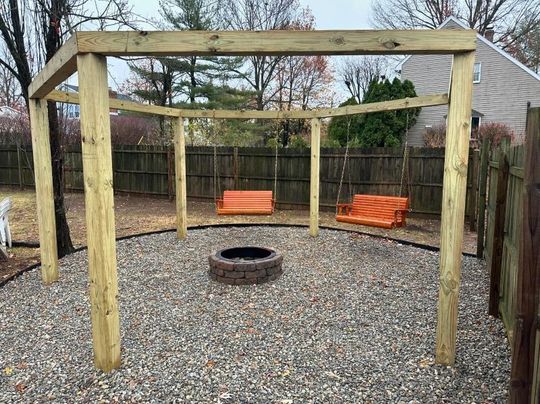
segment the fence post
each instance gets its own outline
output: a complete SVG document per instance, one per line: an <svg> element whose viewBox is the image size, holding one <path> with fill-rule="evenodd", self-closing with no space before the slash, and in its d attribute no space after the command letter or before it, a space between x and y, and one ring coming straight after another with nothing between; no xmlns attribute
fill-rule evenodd
<svg viewBox="0 0 540 404"><path fill-rule="evenodd" d="M502 262L502 258L504 243L507 190L509 171L509 165L506 152L507 150L507 143L501 143L499 153L499 161L495 212L493 236L492 256L490 272L490 287L488 313L493 316L499 318L500 277Z"/></svg>
<svg viewBox="0 0 540 404"><path fill-rule="evenodd" d="M237 190L239 189L239 154L238 147L234 147L233 152L233 171L234 185L234 189Z"/></svg>
<svg viewBox="0 0 540 404"><path fill-rule="evenodd" d="M173 152L169 146L167 149L167 191L169 200L172 201L174 197L174 193L173 186L174 178L175 158Z"/></svg>
<svg viewBox="0 0 540 404"><path fill-rule="evenodd" d="M511 372L510 403L520 403L537 402L539 389L538 370L539 347L538 312L538 301L540 285L540 143L540 108L528 109L526 144L526 155L524 167L523 208L522 225L517 282L516 305L516 319L514 329L513 351Z"/></svg>
<svg viewBox="0 0 540 404"><path fill-rule="evenodd" d="M471 188L469 210L469 223L470 231L475 231L477 227L477 210L476 212L478 194L477 190L478 185L479 157L479 150L476 149L472 151L471 184Z"/></svg>
<svg viewBox="0 0 540 404"><path fill-rule="evenodd" d="M478 209L477 232L477 258L483 258L485 241L485 219L487 182L488 176L489 155L490 141L486 139L482 142L480 158L480 168L478 190L479 195L478 198Z"/></svg>

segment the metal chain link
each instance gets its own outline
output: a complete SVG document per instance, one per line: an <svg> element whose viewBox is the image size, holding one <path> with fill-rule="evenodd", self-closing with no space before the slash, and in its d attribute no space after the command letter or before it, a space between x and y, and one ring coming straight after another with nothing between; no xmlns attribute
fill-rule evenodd
<svg viewBox="0 0 540 404"><path fill-rule="evenodd" d="M348 159L349 148L350 128L350 126L351 120L349 116L347 127L346 148L345 152L344 161L342 168L341 176L339 185L336 203L336 213L337 211L337 206L339 203L340 195L342 187L344 176L345 171ZM350 169L349 171L349 193L351 189L350 174Z"/></svg>

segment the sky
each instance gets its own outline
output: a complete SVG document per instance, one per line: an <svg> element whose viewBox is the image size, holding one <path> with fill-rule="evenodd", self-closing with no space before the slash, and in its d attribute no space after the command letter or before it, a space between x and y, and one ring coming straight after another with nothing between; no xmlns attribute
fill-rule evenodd
<svg viewBox="0 0 540 404"><path fill-rule="evenodd" d="M372 28L369 18L371 0L299 0L304 7L309 7L315 17L316 29L367 29ZM126 63L120 60L112 58L108 58L109 80L109 86L115 89L129 76L129 69ZM144 19L159 18L159 0L130 0L129 2L133 7L133 11ZM346 98L345 89L337 85L336 90L339 97ZM70 84L76 84L76 77L70 80ZM337 56L332 59L337 62ZM149 27L146 29L153 29Z"/></svg>

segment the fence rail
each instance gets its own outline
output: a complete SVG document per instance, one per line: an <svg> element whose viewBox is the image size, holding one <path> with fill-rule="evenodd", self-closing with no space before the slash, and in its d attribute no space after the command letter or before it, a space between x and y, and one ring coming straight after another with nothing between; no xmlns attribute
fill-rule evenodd
<svg viewBox="0 0 540 404"><path fill-rule="evenodd" d="M215 163L219 180L214 185L214 147L187 147L186 154L188 197L211 199L225 189L274 189L275 150L270 148L246 148L220 147L216 149L217 158ZM121 192L161 195L172 197L174 193L174 151L164 146L115 145L113 151L113 166L115 190ZM399 195L403 160L403 150L399 148L373 148L352 150L344 179L340 201L346 201L352 193ZM406 192L410 195L412 212L440 215L444 158L444 149L420 148L410 148ZM309 149L279 149L276 194L279 205L309 206L310 153ZM0 184L7 185L33 186L32 153L30 147L0 146ZM333 207L336 202L345 152L345 148L328 148L321 151L321 171L320 200L322 206ZM83 190L81 148L71 148L64 151L66 190ZM467 213L474 216L475 205L473 191L468 196ZM471 152L470 172L477 170ZM470 175L468 190L472 180Z"/></svg>

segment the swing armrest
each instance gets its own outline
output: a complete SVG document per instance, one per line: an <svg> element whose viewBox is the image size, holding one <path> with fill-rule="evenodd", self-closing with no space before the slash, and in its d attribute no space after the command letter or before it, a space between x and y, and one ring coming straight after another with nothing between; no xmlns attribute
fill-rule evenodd
<svg viewBox="0 0 540 404"><path fill-rule="evenodd" d="M410 209L396 209L394 213L395 215L395 222L396 224L400 222L404 225L405 224L406 216L407 213L410 212Z"/></svg>
<svg viewBox="0 0 540 404"><path fill-rule="evenodd" d="M350 213L352 209L352 204L350 203L344 203L342 204L338 204L336 205L337 209L337 214L340 215L350 215Z"/></svg>
<svg viewBox="0 0 540 404"><path fill-rule="evenodd" d="M222 198L218 198L218 200L217 198L215 202L216 204L216 208L220 209L223 208L223 200Z"/></svg>

